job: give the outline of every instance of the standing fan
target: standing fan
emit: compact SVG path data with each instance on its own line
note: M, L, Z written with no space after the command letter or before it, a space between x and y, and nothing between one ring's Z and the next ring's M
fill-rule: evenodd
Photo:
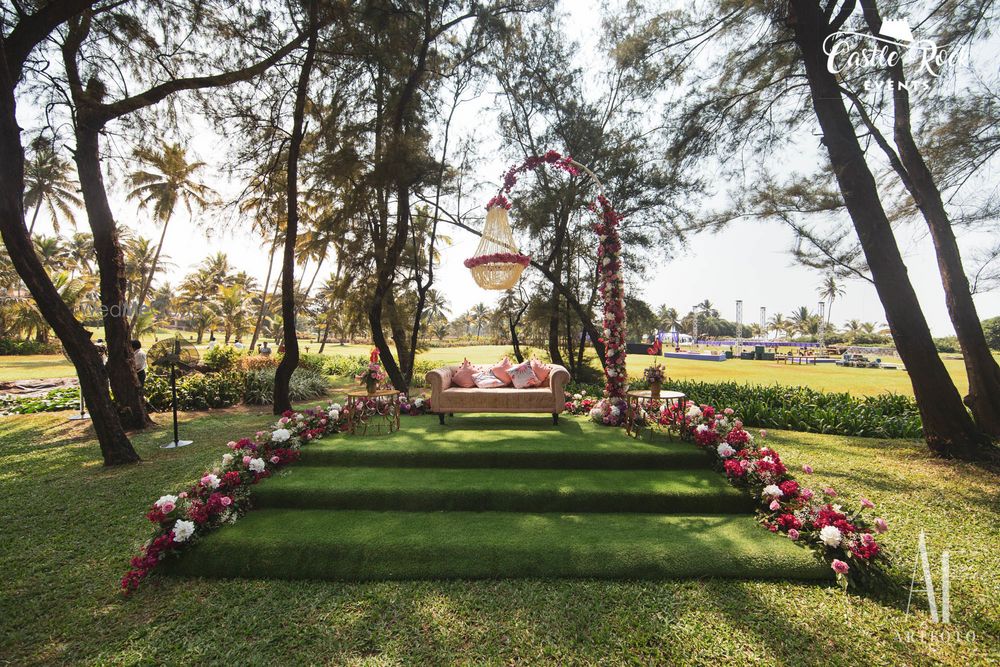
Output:
M147 355L147 363L158 368L169 368L172 403L174 440L160 447L168 449L186 446L193 443L189 440L180 440L178 434L176 378L194 370L194 366L199 360L199 355L194 345L179 336L169 339L165 339L154 344L150 349Z
M79 374L77 371L77 379L79 394L79 404L78 413L70 416L68 419L73 421L90 419L90 416L87 411L79 378ZM69 356L63 347L62 353L65 359L75 366Z

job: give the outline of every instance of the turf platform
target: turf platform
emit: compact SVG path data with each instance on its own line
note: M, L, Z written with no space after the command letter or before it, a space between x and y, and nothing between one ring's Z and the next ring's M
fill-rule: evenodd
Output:
M401 431L384 437L333 436L304 446L301 461L252 488L253 511L236 523L209 534L180 558L164 563L164 572L192 576L343 580L556 577L610 578L614 579L708 577L831 580L832 571L805 549L760 527L753 514L753 501L710 467L710 458L692 445L659 438L641 441L628 438L621 429L604 428L582 418L563 417L555 427L548 416L474 416L451 417L443 428L434 416L403 418Z
M617 514L550 514L487 512L390 512L299 510L258 510L250 513L235 525L206 536L190 553L164 564L170 573L196 576L342 580L349 581L414 579L565 578L653 579L698 577L829 580L833 572L806 550L761 528L752 516L696 516Z
M259 508L352 509L428 511L592 512L685 513L749 513L753 511L752 499L729 484L723 476L712 470L577 470L489 468L422 468L352 467L336 468L299 465L292 467L254 489L254 506Z

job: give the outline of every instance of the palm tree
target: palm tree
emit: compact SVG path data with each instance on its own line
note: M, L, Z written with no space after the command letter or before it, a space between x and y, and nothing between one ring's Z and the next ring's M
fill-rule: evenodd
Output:
M91 260L94 256L93 238L91 234L76 231L67 243L67 250L75 273L78 269L81 274L92 274Z
M68 249L61 239L55 236L38 236L33 239L35 250L43 266L50 272L60 269L70 256Z
M773 315L768 323L769 328L777 334L787 334L790 326L790 324L780 312Z
M470 322L476 325L476 334L477 338L480 338L483 325L489 311L483 302L474 306L470 311Z
M664 305L659 307L656 314L656 318L662 328L667 331L680 326L680 319L678 311L674 308L669 308Z
M150 167L151 171L141 170L132 173L127 179L133 189L127 194L129 200L137 199L141 208L152 206L154 218L162 222L163 227L148 275L141 288L138 300L140 307L144 302L153 278L168 226L178 201L182 201L190 214L193 210L192 205L203 207L207 206L216 193L206 185L193 179L206 164L200 161L188 162L186 148L179 143L169 144L161 142L160 149L140 148L135 151L135 156Z
M791 332L798 333L805 335L805 329L807 329L809 325L809 321L812 316L807 306L801 306L790 316Z
M70 162L61 158L55 150L54 143L39 136L31 144L32 154L25 164L25 181L24 204L26 209L34 206L34 211L29 228L29 236L32 232L43 204L47 207L51 217L54 231L59 234L58 212L75 226L75 218L73 214L72 206L80 207L83 203L76 193L79 186L70 176L72 170Z
M199 266L217 285L225 285L228 281L229 275L231 268L227 255L222 252L217 252L203 260Z
M441 320L446 320L450 310L446 297L437 290L432 288L426 292L424 316L427 322L433 322Z
M837 282L835 276L830 274L823 281L818 290L819 296L827 302L826 325L828 327L831 321L832 309L834 302L837 298L842 297L846 294L846 289Z
M241 338L245 330L245 320L247 313L247 297L241 286L237 285L219 287L218 311L224 320L224 341L227 345L234 332L237 338Z
M695 308L699 313L708 318L718 318L719 314L710 300L706 299L705 300L696 305Z

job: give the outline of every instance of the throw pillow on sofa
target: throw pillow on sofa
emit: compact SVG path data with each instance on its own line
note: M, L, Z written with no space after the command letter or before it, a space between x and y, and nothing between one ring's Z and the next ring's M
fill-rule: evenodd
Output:
M455 385L465 388L471 388L476 386L475 377L478 371L466 358L458 369L453 375L452 380Z
M474 380L475 386L479 388L499 388L504 386L504 382L497 377L492 371L484 371L475 375Z
M509 374L512 379L513 386L518 389L521 389L540 386L541 382L532 368L530 362L526 362L513 366L509 370Z
M540 384L544 384L548 379L551 372L551 367L537 360L537 358L532 358L530 362L531 368L538 379Z
M505 357L503 360L496 364L490 369L496 377L502 381L506 385L512 384L512 379L509 371L513 366L509 358Z

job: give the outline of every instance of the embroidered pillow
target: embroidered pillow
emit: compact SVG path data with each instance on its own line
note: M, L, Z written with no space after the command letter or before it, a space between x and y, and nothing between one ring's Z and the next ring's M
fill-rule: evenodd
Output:
M459 387L468 388L476 386L474 377L478 371L471 364L466 358L457 371L455 371L452 378L452 382Z
M504 386L504 382L494 375L492 371L484 371L475 375L474 380L475 386L479 388L499 388Z
M541 383L536 374L532 369L530 362L526 362L511 367L509 371L514 387L520 389L539 386Z
M551 371L551 367L550 366L539 361L535 358L532 358L530 362L531 368L539 381L540 384L547 381Z
M509 385L513 382L509 372L512 366L510 358L506 357L490 369L494 375L504 383L504 385Z

